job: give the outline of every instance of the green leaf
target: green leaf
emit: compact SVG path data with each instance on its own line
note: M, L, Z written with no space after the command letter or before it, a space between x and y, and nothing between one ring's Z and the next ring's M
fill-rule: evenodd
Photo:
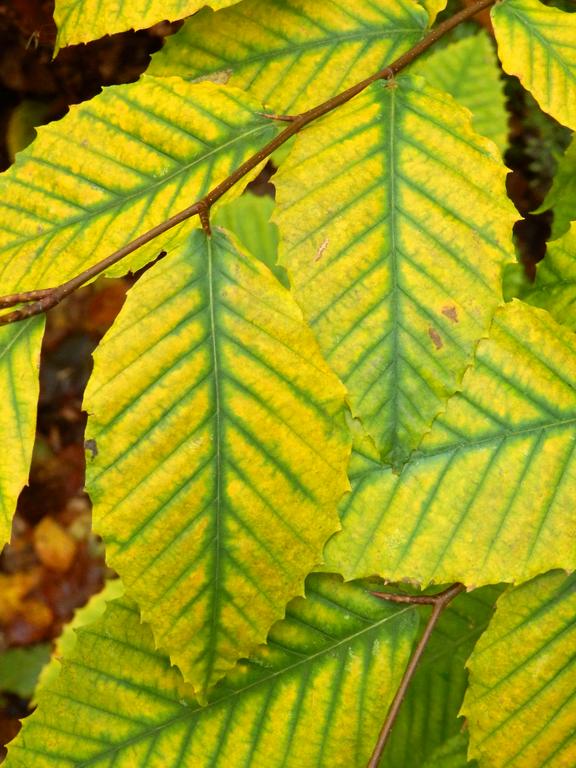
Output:
M493 145L471 131L469 114L447 95L430 88L421 78L403 77L391 85L377 84L330 116L302 132L289 157L276 176L277 212L274 217L281 230L280 262L288 270L293 290L329 362L348 388L353 414L361 419L388 461L400 463L415 446L447 398L459 387L463 373L472 360L476 342L487 333L493 313L501 298L501 265L512 249L510 233L515 216L505 192L505 169Z
M55 0L54 18L58 28L56 51L61 47L88 41L130 29L144 29L164 20L176 21L196 12L206 4L206 0L131 0L127 2L115 0ZM230 5L239 0L208 0L209 4L216 9Z
M31 698L40 672L50 657L50 643L43 643L21 648L11 648L0 653L0 693L11 693L23 698Z
M417 42L422 36L427 24L427 13L412 0L388 0L382 4L368 0L357 0L352 4L347 0L245 0L241 4L218 13L206 10L189 20L178 33L166 41L164 48L154 56L149 71L155 75L176 74L195 79L212 79L242 87L257 97L272 111L295 113L312 107L385 66Z
M342 504L343 531L330 541L325 551L328 568L343 572L347 579L377 573L390 580L446 583L460 581L470 586L505 581L524 581L553 567L574 568L576 564L573 523L573 501L576 495L576 462L574 434L576 419L576 336L544 312L515 300L498 311L489 339L480 342L475 366L465 375L461 393L450 399L446 412L438 418L411 461L399 475L379 463L364 441L361 455L355 455L351 469L352 493Z
M465 664L478 638L486 628L490 620L495 602L502 588L487 587L457 597L443 613L433 633L409 688L380 764L380 768L405 768L409 766L421 766L434 755L435 748L443 747L446 740L458 735L462 728L462 722L458 717L467 684L467 675ZM467 763L465 758L456 767L460 768ZM464 739L464 757L466 753L466 739Z
M525 296L525 301L548 310L557 321L576 331L576 223L573 223L568 232L558 240L549 243L545 257L537 266L536 280L531 289Z
M40 350L44 326L44 318L36 317L18 324L0 328L0 430L3 448L0 454L0 550L10 539L12 521L18 497L28 478L35 436L37 406L39 391L39 376ZM7 291L12 289L7 284Z
M470 683L462 711L468 717L470 737L470 754L478 759L480 766L519 768L530 766L545 766L549 768L567 768L573 764L576 751L576 720L573 703L574 699L576 625L574 619L576 608L576 577L557 572L545 575L508 592L499 600L495 616L487 631L480 640L469 662Z
M91 101L71 108L64 119L38 129L38 139L18 156L14 165L0 177L0 284L17 283L20 290L50 287L71 277L195 201L224 178L277 132L278 127L258 114L259 104L236 89L224 88L210 83L192 84L177 78L144 78L135 84L108 88ZM133 254L107 273L118 275L137 268L153 258L180 235L173 230Z
M576 220L576 141L573 139L566 152L558 162L558 168L553 180L552 186L543 203L534 213L540 213L549 210L553 210L552 237L557 238L564 234L569 230L571 222Z
M428 760L422 765L422 768L475 768L477 765L477 761L467 762L468 739L465 733L459 733L449 739L443 744L435 750Z
M454 97L458 103L470 110L472 114L472 126L478 133L494 141L502 154L507 147L508 123L503 85L494 48L486 32L481 30L479 33L460 40L434 53L422 60L416 62L412 72L423 76L433 87L445 91Z
M256 644L263 641L271 624L283 615L286 601L302 591L305 576L321 561L324 541L339 527L336 506L348 486L346 474L349 446L343 426L344 389L323 360L295 302L262 263L244 253L220 231L208 240L197 230L186 246L152 268L130 292L120 316L94 355L95 365L85 398L88 439L94 439L98 453L88 467L88 488L94 504L94 528L106 539L108 563L122 576L128 594L138 600L145 620L150 622L158 642L201 694Z
M576 15L543 5L539 0L505 0L493 6L491 14L498 47L499 57L506 72L519 78L523 86L533 94L542 109L563 124L576 129L576 35Z
M298 598L288 606L285 620L272 627L268 646L259 647L249 661L242 661L214 691L207 706L199 707L168 658L156 651L149 627L141 624L135 605L127 600L111 602L102 621L80 631L78 645L53 687L41 695L39 705L10 749L6 768L72 768L79 765L160 768L241 768L284 765L288 768L364 768L376 734L407 663L418 620L414 606L392 609L357 585L341 583L337 577L317 574L309 579L306 599Z
M277 264L279 235L277 227L269 221L274 209L274 200L267 196L258 196L248 193L230 203L221 207L215 217L214 222L231 231L239 240L246 250L266 264L285 287L289 287L285 270Z

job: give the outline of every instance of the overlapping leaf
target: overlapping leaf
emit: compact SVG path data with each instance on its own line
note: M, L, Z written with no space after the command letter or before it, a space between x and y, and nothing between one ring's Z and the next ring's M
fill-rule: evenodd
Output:
M412 71L423 76L434 87L449 93L462 105L468 108L472 113L472 125L477 132L495 142L501 152L505 150L507 143L507 116L503 86L497 60L493 46L486 32L481 32L458 41L416 63Z
M435 21L437 14L445 8L447 4L447 0L419 0L420 3L428 12L431 24Z
M471 130L469 114L448 96L432 89L421 78L403 77L387 87L380 83L302 133L275 179L281 240L280 260L289 272L294 292L327 358L348 388L353 412L360 417L388 461L401 460L414 448L436 414L459 385L466 366L470 364L477 340L487 333L494 310L501 299L501 266L511 248L510 231L515 216L504 192L505 169L496 156L496 148Z
M497 768L524 768L528 766L545 766L549 768L567 768L573 765L576 752L576 714L574 708L574 682L576 675L574 648L576 641L576 577L557 572L543 576L508 592L499 600L495 617L479 642L469 662L470 684L462 711L468 717L470 736L470 755L477 758L480 764Z
M415 607L393 610L356 585L344 585L336 578L319 574L310 579L306 599L298 598L288 607L286 619L272 628L268 646L259 648L249 660L241 662L214 691L206 708L198 706L167 657L155 651L152 635L129 600L114 601L100 623L80 630L77 648L66 662L60 678L41 696L38 709L26 722L16 742L11 746L6 768L70 768L79 765L112 765L116 768L241 768L282 765L288 768L363 768L370 754L375 736L408 659L417 624Z
M325 555L330 569L341 570L348 578L377 573L393 580L408 578L426 583L461 581L467 585L526 580L553 567L572 568L576 566L573 501L576 494L576 442L573 435L576 422L576 338L570 330L558 324L545 312L515 301L498 311L489 339L479 343L476 365L465 376L462 393L451 398L446 413L438 418L417 454L399 475L381 465L365 441L351 468L353 492L342 502L343 531L329 542Z
M13 516L20 491L27 482L34 443L39 385L40 348L44 325L43 318L34 318L21 324L0 328L0 432L3 448L0 454L0 550L9 541Z
M150 72L156 75L178 74L188 78L223 80L248 90L274 111L295 113L311 107L378 70L416 43L422 36L427 23L427 13L412 0L396 0L380 3L364 0L351 3L346 0L245 0L240 4L217 14L206 10L189 20L179 32L167 41L162 51L153 57Z
M573 223L569 231L561 238L548 244L547 252L544 259L538 264L535 282L525 298L529 303L545 308L555 317L557 321L566 325L576 332L576 223Z
M56 0L55 5L54 16L58 29L57 47L85 42L130 29L144 29L164 20L174 21L185 17L196 12L206 4L206 0L132 0L126 2L115 0ZM209 0L209 5L216 9L223 8L239 0Z
M449 606L440 618L409 688L380 764L380 768L405 768L409 766L423 766L446 741L460 733L463 723L458 717L467 684L466 662L478 638L486 628L492 614L493 606L502 588L487 587L460 596ZM457 768L462 768L466 759L456 764ZM466 739L462 753L466 755Z
M552 186L543 203L535 213L539 213L548 210L553 210L552 233L553 238L559 237L567 232L572 221L576 221L576 142L574 138L565 153L558 163L557 171L554 177Z
M563 124L576 130L576 14L565 12L553 7L548 7L538 0L504 0L492 8L491 14L498 47L498 54L505 71L518 77L524 87L532 93L543 110Z
M461 732L448 740L434 751L430 758L423 764L422 768L477 768L477 761L467 762L468 739L466 733Z
M6 293L17 285L20 290L47 287L64 281L192 203L225 177L278 131L276 126L258 114L259 104L237 90L209 84L190 84L178 78L145 78L134 84L109 88L89 102L72 108L62 120L39 129L35 143L19 154L14 165L0 177L0 284ZM173 236L169 233L136 252L115 269L119 275L155 257Z
M274 200L267 196L257 196L248 192L227 205L221 207L213 221L234 234L248 251L265 263L281 282L288 287L286 272L277 263L279 237L277 227L270 222L270 218L274 209Z
M86 436L95 440L98 454L88 470L88 488L94 503L94 528L106 538L108 562L121 574L129 594L137 599L160 644L201 692L219 678L239 657L264 638L273 621L282 616L287 600L301 592L304 578L321 559L325 539L339 527L335 506L348 486L345 472L349 449L341 417L345 391L323 361L294 301L263 264L243 253L220 232L209 240L197 230L185 248L154 267L131 291L121 315L95 355L95 366L84 404L90 415Z

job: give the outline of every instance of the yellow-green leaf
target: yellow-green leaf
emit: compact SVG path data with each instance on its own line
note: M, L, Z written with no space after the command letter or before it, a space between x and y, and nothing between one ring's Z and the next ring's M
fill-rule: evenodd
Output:
M506 72L519 78L523 86L533 94L542 109L563 124L576 130L576 14L565 12L553 7L548 7L538 0L504 0L492 8L491 14L498 47L499 57Z
M192 84L177 78L144 78L135 84L108 88L89 102L76 106L62 120L38 129L38 137L29 148L18 154L15 164L0 177L0 284L4 293L17 284L19 290L47 287L61 282L97 262L138 235L186 207L219 182L277 132L278 127L258 114L259 104L241 92L209 83ZM122 274L154 258L176 235L173 231L145 246L108 273ZM241 194L238 185L233 194Z
M463 707L463 713L468 719L470 738L470 755L478 759L480 768L525 768L529 767L568 768L574 765L576 752L576 715L573 704L576 673L574 650L576 642L576 577L557 572L542 576L508 592L500 598L494 618L469 660L470 683Z
M163 49L153 57L150 72L155 75L176 74L195 79L212 79L242 87L260 99L271 111L295 113L312 107L386 65L417 42L423 35L427 22L427 13L412 0L389 0L377 4L369 0L356 0L353 4L346 0L245 0L241 4L217 13L206 10L189 20L179 32L167 41Z
M301 591L306 574L321 561L324 541L339 527L336 506L348 486L345 472L350 447L343 426L344 389L324 362L294 300L262 263L244 253L220 231L209 240L197 229L186 246L152 268L129 293L125 308L96 352L94 372L86 390L85 409L90 413L86 436L95 441L97 456L88 465L88 489L94 504L94 528L106 539L108 563L121 575L128 593L138 602L160 645L201 693L256 644L263 641L272 622L282 616L286 602Z
M512 249L510 234L515 212L505 194L505 170L493 144L478 136L470 127L470 115L449 96L433 89L420 78L402 77L389 86L378 83L332 115L304 130L276 177L277 209L274 219L281 229L280 262L287 269L296 296L329 362L349 389L352 411L360 418L388 461L401 461L416 445L436 414L460 384L463 373L472 360L476 342L487 333L494 310L501 300L501 265Z
M543 203L535 212L540 213L551 209L553 213L552 230L552 237L557 238L566 233L570 227L570 223L576 220L576 140L573 139L565 153L559 160L557 170L553 180L552 186Z
M434 22L439 12L445 8L447 4L447 0L419 0L420 3L428 12L430 20L430 25Z
M558 240L549 243L545 257L537 266L536 281L524 297L527 302L546 309L561 323L576 331L576 223L573 223L568 232Z
M413 678L384 752L379 768L403 768L428 765L428 758L433 758L437 748L445 747L444 742L461 732L463 723L458 717L467 684L467 675L465 664L476 642L489 623L495 601L503 589L496 587L487 587L459 595L444 612L435 628ZM454 767L459 768L466 764L465 760ZM462 755L466 754L466 738Z
M421 61L417 61L412 71L423 76L433 87L451 94L458 102L472 112L472 125L477 132L495 142L501 153L507 146L508 122L502 81L494 48L485 30L483 30L476 34L458 41L432 54Z
M216 9L225 7L239 1L237 0L55 0L54 18L58 28L57 48L88 41L130 29L144 29L164 20L175 21L194 13L207 4Z
M80 630L77 647L64 665L60 678L41 694L38 708L26 721L16 741L10 746L6 768L71 768L90 765L120 768L265 768L365 768L377 732L406 665L417 625L415 606L394 609L368 594L360 585L344 584L336 577L316 575L309 579L306 599L298 598L288 606L285 620L273 626L268 645L258 648L249 660L242 661L213 692L206 707L199 706L166 656L156 651L152 634L141 622L135 604L126 600L112 602L101 622Z
M325 552L329 568L343 572L348 579L375 572L389 579L444 583L459 581L469 585L526 580L553 567L576 568L576 547L573 510L576 493L576 336L543 311L515 301L498 311L489 339L480 342L475 366L466 373L461 392L450 400L445 414L438 418L411 461L399 475L380 465L364 440L361 455L356 455L351 469L352 493L342 503L343 531L330 541Z
M35 435L36 416L39 388L40 349L44 326L44 318L33 318L20 324L0 328L0 434L2 438L2 449L0 453L0 551L10 538L12 521L18 497L28 479Z

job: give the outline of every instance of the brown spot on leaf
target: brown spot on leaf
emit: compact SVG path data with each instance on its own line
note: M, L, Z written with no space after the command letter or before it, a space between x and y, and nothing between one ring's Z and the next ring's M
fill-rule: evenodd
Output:
M457 311L455 306L444 306L441 311L443 315L444 315L455 323L459 322Z
M438 350L443 347L443 342L438 332L433 328L429 326L428 333L434 344L435 348Z
M314 258L315 263L319 261L322 257L328 247L329 241L327 237L321 244L319 247L317 252Z

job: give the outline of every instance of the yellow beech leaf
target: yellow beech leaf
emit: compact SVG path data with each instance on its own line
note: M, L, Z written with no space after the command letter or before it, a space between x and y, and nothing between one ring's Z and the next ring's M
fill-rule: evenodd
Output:
M18 497L28 478L35 435L36 417L39 388L40 349L44 325L44 317L36 317L22 323L0 328L0 428L2 439L2 449L0 453L0 550L10 539L12 521Z
M563 124L576 130L576 13L570 13L545 5L539 0L504 0L492 8L491 14L498 47L499 57L506 72L519 78L523 86L533 94L542 109Z
M108 35L132 29L144 29L164 20L175 21L194 13L207 4L216 9L225 7L239 0L55 0L54 18L58 28L57 48L77 43L86 42Z
M418 442L447 399L458 388L479 339L487 333L494 310L501 300L501 267L512 248L510 234L515 215L505 192L505 170L494 145L476 134L470 126L470 113L457 105L451 97L430 87L422 78L403 77L388 86L378 83L330 116L302 132L275 179L278 206L274 218L280 229L280 262L288 271L293 289L327 359L349 390L352 410L373 437L387 462L402 462Z
M576 576L554 571L507 592L498 601L496 613L486 632L480 639L469 661L470 682L462 710L468 721L470 740L469 757L477 759L481 768L526 768L530 767L567 768L573 766L576 753L576 718L573 705L576 670L574 651L576 640Z
M215 14L207 9L190 19L178 33L167 40L162 50L153 57L150 72L155 75L177 74L190 79L209 79L238 86L259 98L271 111L295 113L314 106L388 64L423 37L427 23L427 13L412 0L389 0L377 3L369 0L292 0L245 0L240 4Z
M144 619L151 623L159 647L166 651L201 695L242 655L264 639L271 624L283 614L286 601L302 591L305 576L321 561L324 541L339 527L336 506L348 486L346 475L349 446L343 422L344 389L323 360L294 300L262 263L242 251L218 230L210 240L197 230L186 245L149 270L130 292L120 316L95 353L95 367L86 392L87 438L93 440L95 459L88 462L88 489L94 504L94 529L105 538L108 562L121 576L129 594L139 602Z
M508 124L503 83L494 47L486 31L481 29L478 33L453 43L415 63L412 72L423 76L434 87L445 91L454 97L458 103L472 111L472 125L477 132L495 142L502 154L507 146Z
M13 166L0 177L0 283L3 292L50 287L71 277L197 200L276 134L278 127L257 113L261 105L238 90L208 83L192 84L181 79L145 77L136 83L108 88L92 100L72 108L62 120L39 128L37 139L27 149L19 153ZM121 275L151 260L178 235L171 231L144 246L107 273ZM237 185L232 195L240 195L242 187Z
M576 336L542 310L514 301L498 311L489 338L480 342L474 367L465 375L461 393L450 399L446 412L438 418L417 452L399 475L381 465L365 440L351 467L352 492L340 506L344 530L330 541L325 551L328 566L350 578L377 573L394 581L406 578L424 583L460 581L468 585L527 580L551 567L576 568L574 501L576 494Z
M372 750L376 735L407 663L418 623L415 606L392 608L357 584L343 584L338 577L319 573L309 578L305 598L293 599L286 611L286 618L271 629L268 645L259 647L247 660L241 661L213 691L206 706L200 706L167 656L156 650L150 627L142 623L135 604L126 598L109 603L101 621L79 630L77 645L63 662L62 674L39 694L37 710L27 719L17 739L10 745L6 768L71 768L78 766L113 766L117 768L288 768L364 768Z
M434 22L437 16L440 11L444 10L447 4L447 0L419 0L420 4L428 11L431 25Z
M545 257L537 266L536 280L524 297L526 301L549 311L557 321L576 331L576 221L564 236L557 240L549 243Z

